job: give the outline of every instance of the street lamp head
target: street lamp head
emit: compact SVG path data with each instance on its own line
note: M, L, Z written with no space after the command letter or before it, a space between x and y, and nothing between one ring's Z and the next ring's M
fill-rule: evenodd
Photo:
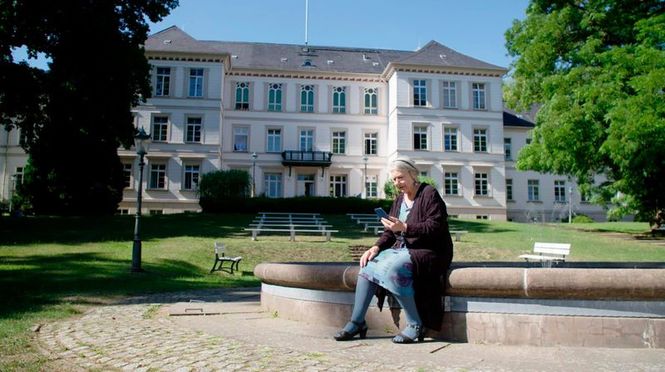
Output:
M149 145L151 141L151 137L145 131L142 126L137 132L134 137L136 153L139 155L147 155Z
M253 152L251 155L252 160L255 161L257 159L258 155L257 156L256 152Z
M366 154L364 157L363 155L363 160L366 164L367 163L369 158L368 157Z

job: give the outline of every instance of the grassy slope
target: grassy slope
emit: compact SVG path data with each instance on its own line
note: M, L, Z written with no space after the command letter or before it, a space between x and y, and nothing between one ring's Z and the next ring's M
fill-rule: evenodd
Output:
M143 293L222 287L254 286L260 284L252 274L255 264L267 261L349 261L348 245L371 245L376 238L363 232L344 215L324 216L339 231L329 243L319 236L299 237L297 243L289 242L286 236L259 237L258 241L251 241L242 229L254 216L241 214L221 215L191 215L147 216L142 219L143 262L144 274L129 274L134 221L132 215L98 218L26 218L18 220L0 218L0 292L5 304L0 310L0 370L37 370L44 367L45 359L33 350L32 333L28 330L35 324L76 314L88 306L112 301L115 297ZM578 228L606 231L640 232L649 230L647 225L626 223L577 225L548 225L477 221L452 221L451 228L470 231L455 246L455 261L514 261L519 254L530 251L534 241L572 242L571 260L600 261L665 261L665 248L639 242L608 237L583 231ZM244 257L240 265L241 272L234 275L223 273L208 274L212 261L214 240L227 243L228 255L240 255Z

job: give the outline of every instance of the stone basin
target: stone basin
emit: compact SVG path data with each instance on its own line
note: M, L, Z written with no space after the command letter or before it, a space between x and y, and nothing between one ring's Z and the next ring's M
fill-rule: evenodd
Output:
M638 347L665 348L665 263L623 263L577 262L561 263L552 268L545 268L528 263L506 262L455 262L451 265L446 286L444 325L440 331L430 331L427 336L458 342L545 346ZM342 327L349 318L353 302L353 293L359 268L357 263L290 263L263 263L256 266L254 274L262 280L261 304L267 310L289 319ZM397 332L398 326L394 324L389 311L379 312L374 301L366 317L370 328L384 329L388 332Z

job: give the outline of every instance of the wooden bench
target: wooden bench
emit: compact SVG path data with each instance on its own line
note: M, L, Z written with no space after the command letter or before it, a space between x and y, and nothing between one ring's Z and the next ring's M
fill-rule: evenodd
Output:
M551 267L552 262L563 262L570 253L571 244L567 243L556 243L534 242L533 254L524 254L519 256L519 258L524 258L528 263L530 260L535 261L540 261L544 267Z
M260 212L259 211L258 216L269 217L292 217L313 218L320 218L320 213L301 213L279 212Z
M234 270L238 270L239 261L243 260L241 256L233 257L225 257L225 252L226 246L222 243L215 242L214 244L215 258L212 269L210 271L211 274L215 271L227 271L233 274ZM229 261L230 265L224 269L224 263Z
M253 227L243 229L251 232L251 240L255 241L260 232L287 232L290 236L289 241L295 241L296 233L308 233L321 234L322 236L326 236L326 241L331 241L331 233L338 232L338 230L324 229L307 229L285 228L275 228Z
M324 229L332 227L334 225L326 224L302 224L280 223L272 223L268 222L264 223L258 222L260 223L250 223L248 227L255 228L283 228L287 227L292 228L290 227L297 228L315 228Z
M262 222L285 223L305 223L310 224L325 223L326 221L321 218L312 219L306 218L308 219L298 218L284 218L268 217L263 218L256 218L252 221L256 223Z
M468 231L458 230L449 230L450 234L455 236L455 241L461 241L461 236L464 234L468 233Z

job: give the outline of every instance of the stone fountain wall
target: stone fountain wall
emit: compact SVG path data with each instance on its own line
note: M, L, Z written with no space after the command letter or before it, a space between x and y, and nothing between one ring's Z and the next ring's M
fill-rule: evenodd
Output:
M460 342L544 346L636 347L665 348L665 264L634 264L570 263L552 269L513 263L455 263L451 268L446 286L444 325L440 332L430 332L429 336ZM255 275L262 280L261 304L265 309L285 318L340 327L349 319L353 302L353 293L359 268L357 263L262 263L255 268ZM375 329L385 329L387 335L394 333L404 324L394 325L388 308L380 312L373 302L367 317L368 325Z

